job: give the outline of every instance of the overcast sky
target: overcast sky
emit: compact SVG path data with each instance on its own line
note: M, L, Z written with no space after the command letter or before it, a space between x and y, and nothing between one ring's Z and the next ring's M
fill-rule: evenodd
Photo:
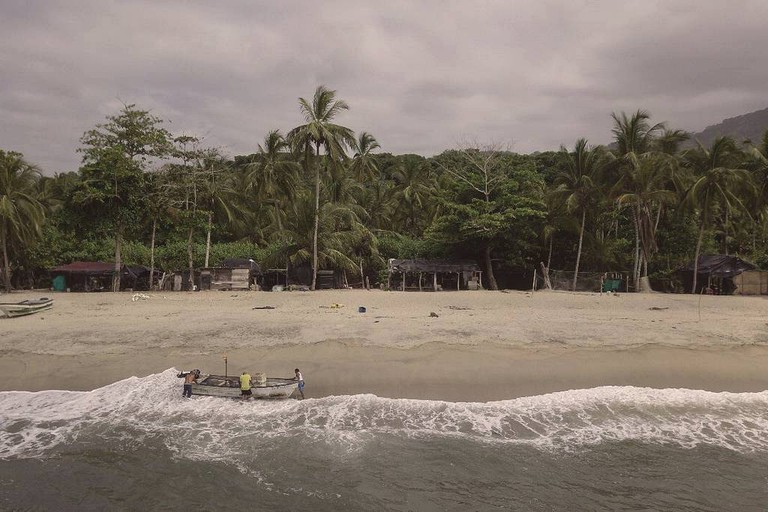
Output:
M372 132L386 152L434 155L466 139L507 143L517 152L556 149L584 136L596 144L610 141L611 111L650 110L654 121L667 121L671 127L697 131L722 119L768 107L768 0L622 1L348 1L65 1L3 0L0 4L0 149L19 151L49 174L77 169L81 155L76 152L81 134L131 102L168 121L168 130L205 137L207 145L222 147L229 156L252 153L270 129L286 131L302 123L297 98L310 98L318 85L327 85L351 106L337 121L355 130Z

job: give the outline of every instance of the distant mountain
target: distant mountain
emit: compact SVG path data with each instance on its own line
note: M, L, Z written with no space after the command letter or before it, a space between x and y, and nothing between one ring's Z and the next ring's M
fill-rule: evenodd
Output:
M709 146L714 139L721 136L731 136L738 144L748 139L757 146L762 139L763 135L768 128L768 108L724 120L718 124L706 127L703 131L692 134L691 139L686 143L685 147L691 147L696 145L695 140L697 140L705 146Z

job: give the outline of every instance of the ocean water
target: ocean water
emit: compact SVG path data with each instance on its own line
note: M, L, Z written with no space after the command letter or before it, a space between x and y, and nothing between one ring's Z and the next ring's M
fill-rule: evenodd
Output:
M463 403L379 398L371 395L336 396L319 399L245 402L207 397L182 398L175 368L143 378L131 378L91 391L0 392L0 510L216 510L233 507L250 510L363 511L606 510L768 510L768 393L714 393L694 390L604 387L487 403Z

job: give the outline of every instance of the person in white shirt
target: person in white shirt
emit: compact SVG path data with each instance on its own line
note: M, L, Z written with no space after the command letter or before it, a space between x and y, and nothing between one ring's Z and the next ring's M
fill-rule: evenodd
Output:
M295 371L295 377L294 379L298 381L298 390L301 396L301 400L305 398L303 390L304 388L304 379L302 374L298 368L296 368Z

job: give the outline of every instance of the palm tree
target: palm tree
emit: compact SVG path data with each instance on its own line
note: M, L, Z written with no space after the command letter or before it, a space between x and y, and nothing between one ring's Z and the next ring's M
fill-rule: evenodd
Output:
M324 234L317 248L317 255L320 265L332 265L337 268L354 272L358 271L358 265L348 255L353 253L363 240L376 240L362 223L354 210L343 204L328 202L322 205L321 221ZM289 266L297 266L311 261L313 257L310 248L314 249L314 217L313 199L309 191L301 191L289 207L290 211L283 231L273 234L278 243L275 249L265 260L265 264L280 266L288 262Z
M17 242L22 246L28 245L35 237L40 236L43 223L45 219L44 207L38 200L36 196L37 182L40 177L40 172L36 167L26 162L21 154L13 152L7 152L0 150L0 247L3 255L2 266L3 284L6 291L11 292L11 276L9 250L10 242Z
M612 131L614 138L616 162L613 168L617 171L617 175L612 178L617 181L627 174L631 174L637 166L638 159L658 148L677 144L678 136L677 132L667 132L667 138L661 143L657 142L658 134L666 129L664 123L650 124L650 114L644 110L638 110L630 116L623 112L619 115L612 113L614 124ZM632 211L633 226L635 233L635 245L633 271L633 278L636 290L639 286L640 276L640 270L642 266L641 236L637 210L633 204Z
M272 130L266 136L263 144L259 145L255 161L247 165L248 188L254 191L258 202L267 202L272 205L274 217L277 222L277 230L283 230L282 219L284 215L281 206L281 199L291 200L294 196L296 191L299 166L290 153L290 146L279 130Z
M369 217L369 224L372 229L380 231L387 230L392 230L392 224L394 213L396 208L395 189L391 181L379 179L374 181L362 190L358 204L364 205Z
M205 151L205 156L202 161L202 169L205 180L201 194L203 201L201 205L207 213L206 244L204 267L208 267L211 247L211 238L213 227L213 221L215 214L227 222L232 220L233 214L230 208L230 200L235 194L227 177L228 164L216 148Z
M582 248L586 221L587 211L595 208L599 201L600 190L597 184L597 176L604 164L604 155L601 149L589 147L587 140L582 138L576 142L573 152L569 152L565 147L560 147L566 164L566 169L557 175L554 182L556 186L554 193L558 196L571 213L580 213L581 217L577 255L572 288L576 290Z
M664 123L650 124L650 114L644 110L637 110L630 118L623 112L619 115L612 113L614 124L612 131L617 148L616 152L619 157L632 153L638 154L645 153L651 150L655 142L657 133L665 129Z
M747 170L736 167L740 156L735 141L728 137L719 137L714 140L710 148L706 148L699 143L697 148L686 153L684 157L685 163L693 173L693 182L684 194L684 204L699 212L699 233L696 244L693 275L692 293L696 293L699 257L704 233L712 222L717 208L722 207L726 212L737 207L744 209L743 199L737 193L751 187L750 175Z
M634 225L642 252L642 275L647 281L648 271L648 263L653 253L657 252L656 231L660 214L664 205L672 204L677 197L671 186L675 162L674 158L666 154L644 153L639 155L631 153L624 158L628 165L626 170L614 187L612 195L617 198L618 206L630 205L633 212ZM639 281L641 275L639 267L636 276ZM639 282L634 285L639 289Z
M749 210L754 212L753 218L752 241L753 253L756 248L756 240L760 222L764 224L765 219L768 215L768 130L766 130L763 135L761 143L757 146L750 144L747 150L747 157L746 166L751 171L756 188L756 195L754 198L754 203Z
M423 158L410 155L399 156L400 161L392 177L395 182L394 197L398 204L395 213L400 229L407 231L414 236L419 235L422 228L419 217L423 215L425 209L429 206L431 198L435 196L436 184L431 168Z
M379 149L380 145L373 135L366 132L361 132L353 144L352 149L354 152L350 169L354 177L361 183L369 181L375 178L379 173L378 165L372 153L375 149Z
M305 172L309 173L312 165L314 165L315 177L315 213L313 239L312 274L312 291L316 288L318 264L318 234L320 226L320 193L321 179L320 174L321 168L320 155L323 148L326 159L337 161L346 159L345 147L354 144L354 135L350 129L332 122L339 113L349 108L346 102L336 99L336 91L330 90L323 86L319 86L316 90L311 104L303 98L299 99L300 109L306 123L291 130L288 134L288 140L296 153L301 154Z

